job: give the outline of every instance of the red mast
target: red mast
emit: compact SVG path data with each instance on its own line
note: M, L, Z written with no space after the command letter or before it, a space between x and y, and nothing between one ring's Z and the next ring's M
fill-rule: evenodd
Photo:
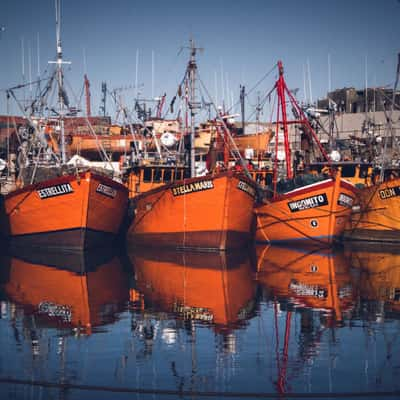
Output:
M293 174L291 162L291 153L289 141L288 124L287 119L286 104L285 93L286 85L283 76L283 65L281 61L278 61L279 78L276 84L277 91L278 95L278 116L277 125L282 124L283 128L284 137L285 157L286 164L287 178L289 179L293 178ZM282 115L282 121L279 121L279 107ZM279 138L277 136L276 140Z
M306 132L317 145L322 155L327 162L330 163L330 158L321 144L315 132L309 122L303 111L292 94L287 87L283 74L283 66L282 61L278 61L278 65L279 77L275 84L278 101L276 126L275 147L275 156L273 182L274 192L274 196L276 196L278 161L277 157L278 149L278 142L280 129L282 126L284 137L285 157L287 176L288 179L293 178L293 172L291 158L291 152L289 138L289 124L299 124L305 126ZM286 94L295 113L295 115L298 119L287 121L286 100Z

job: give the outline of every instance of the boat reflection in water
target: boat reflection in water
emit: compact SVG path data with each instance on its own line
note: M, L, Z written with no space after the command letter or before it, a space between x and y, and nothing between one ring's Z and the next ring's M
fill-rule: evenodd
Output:
M342 252L337 252L327 248L311 251L298 248L291 248L276 246L257 247L257 274L259 282L267 289L272 299L280 299L284 298L295 307L304 307L324 311L329 319L337 324L343 320L343 312L350 311L354 303L351 277L349 273L349 265Z
M246 252L184 252L141 250L136 249L128 253L134 268L136 283L137 298L141 298L141 308L171 313L175 319L180 320L211 324L216 331L229 331L242 325L244 320L248 319L254 307L255 301L256 286L252 276L250 258Z
M8 302L23 310L25 316L33 315L36 327L47 328L55 327L61 329L73 328L73 332L90 334L93 327L103 325L114 321L117 313L128 299L129 288L128 283L119 258L115 255L111 249L96 250L96 252L51 252L43 250L36 251L25 249L22 256L12 255L3 258L0 281L2 290Z
M359 288L360 305L359 309L361 313L366 314L360 316L364 320L368 321L382 322L386 319L400 319L400 254L399 249L389 248L385 246L375 247L375 251L371 251L374 247L362 245L356 247L353 244L346 252L353 268L359 272L357 284Z
M349 266L341 252L337 253L328 248L313 251L285 247L271 246L255 248L256 259L257 278L263 289L263 300L272 307L273 330L276 342L270 346L275 347L276 357L276 374L275 387L277 392L282 395L291 391L291 380L298 380L302 370L319 358L326 345L324 336L327 329L331 331L330 335L333 345L336 341L335 328L345 328L344 319L350 316L355 301L353 291ZM294 356L289 350L296 347ZM284 319L279 318L285 313ZM299 328L298 321L295 315L299 317Z

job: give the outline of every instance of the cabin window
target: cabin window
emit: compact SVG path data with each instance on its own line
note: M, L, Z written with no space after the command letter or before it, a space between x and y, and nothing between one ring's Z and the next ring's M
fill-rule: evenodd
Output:
M368 176L369 166L360 166L360 178L367 178Z
M166 182L170 182L172 177L172 173L170 169L166 169L168 170L164 170L163 181Z
M148 182L152 182L152 169L150 168L145 168L143 172L143 182L150 183Z
M181 180L183 179L182 174L182 170L176 170L175 173L175 179L177 180Z
M356 165L344 165L342 168L342 177L354 177L356 172Z
M161 182L162 176L162 169L161 169L158 168L154 170L153 182Z

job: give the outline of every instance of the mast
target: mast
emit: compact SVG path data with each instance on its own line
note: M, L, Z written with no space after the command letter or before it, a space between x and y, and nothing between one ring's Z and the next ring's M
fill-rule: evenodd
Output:
M91 100L90 87L90 83L86 73L85 72L84 77L85 92L86 104L86 111L87 117L90 117L91 115Z
M107 84L106 82L102 82L101 87L102 96L101 99L100 111L102 116L105 117L106 115L106 106L107 88Z
M49 61L50 64L56 64L57 73L58 95L58 111L60 119L60 129L61 127L60 135L61 141L60 145L61 149L61 161L63 165L66 164L65 134L64 129L65 100L65 95L63 85L63 71L62 64L72 64L67 61L63 61L62 55L61 36L61 7L60 0L55 0L56 22L56 35L57 57L57 61Z
M287 117L286 105L285 92L285 84L283 76L283 65L281 61L278 62L279 77L276 86L277 86L278 100L278 109L280 106L282 117L282 121L284 136L285 155L287 178L289 179L293 178L293 175L291 163L291 154L289 142L288 124ZM279 125L280 121L278 119L277 124ZM276 140L277 142L278 138L277 136ZM279 132L276 133L279 134Z
M196 58L196 53L199 48L196 48L193 39L190 39L190 58L187 70L189 79L190 91L189 110L190 108L190 127L191 125L190 134L190 163L191 177L195 177L195 149L194 145L195 135L195 117L197 110L199 106L196 100L196 75L197 69Z
M278 144L280 128L282 126L284 135L285 157L287 176L288 179L293 178L293 170L291 162L291 152L289 140L289 124L300 124L304 126L309 138L315 142L323 158L330 164L331 160L321 144L315 132L307 118L291 92L287 87L284 77L282 61L278 61L278 65L279 77L275 84L275 88L277 91L278 103L276 125L275 152L274 173L273 178L274 196L276 196L277 182L278 178L277 174L278 168L278 161L277 157L278 151ZM295 120L287 121L286 99L286 95L292 107L292 111L296 118Z
M240 89L240 99L241 109L242 127L242 133L244 136L245 132L245 87L244 85L242 86L241 84Z

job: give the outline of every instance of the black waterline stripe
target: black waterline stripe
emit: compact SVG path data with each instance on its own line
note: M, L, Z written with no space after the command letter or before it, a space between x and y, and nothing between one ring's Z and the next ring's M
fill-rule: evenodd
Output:
M382 397L400 397L400 390L383 392L349 392L327 393L277 393L231 392L205 391L192 391L161 389L152 389L102 386L52 382L44 381L35 381L11 378L0 378L0 383L5 383L38 386L52 388L93 391L100 391L118 393L156 394L161 395L197 396L206 397L226 397L249 398L275 398L279 397L286 398L350 398L369 397L373 398Z

